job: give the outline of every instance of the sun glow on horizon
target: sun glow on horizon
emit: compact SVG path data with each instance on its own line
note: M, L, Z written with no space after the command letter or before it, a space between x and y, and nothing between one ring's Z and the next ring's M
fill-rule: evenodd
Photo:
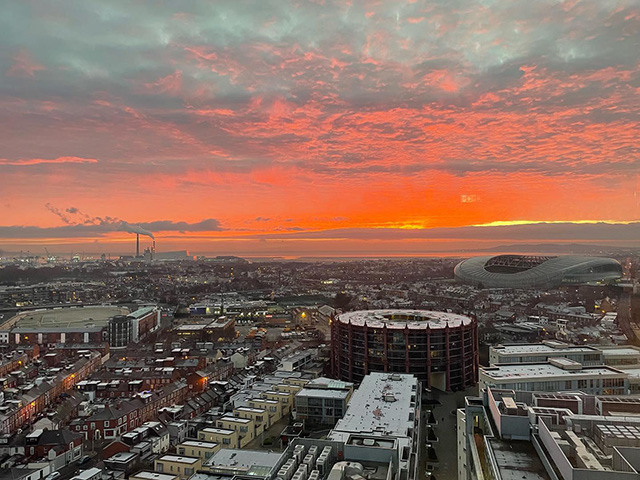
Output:
M488 227L511 226L527 225L546 224L590 224L595 225L599 224L622 225L628 225L640 222L640 220L623 221L611 220L556 220L552 221L546 220L512 220L510 221L494 221L488 223L469 225L473 227Z

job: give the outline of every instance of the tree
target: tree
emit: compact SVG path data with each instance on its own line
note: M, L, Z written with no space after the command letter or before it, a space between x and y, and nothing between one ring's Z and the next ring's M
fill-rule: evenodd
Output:
M334 308L343 310L347 310L352 300L352 297L344 292L340 292L335 295L333 300Z

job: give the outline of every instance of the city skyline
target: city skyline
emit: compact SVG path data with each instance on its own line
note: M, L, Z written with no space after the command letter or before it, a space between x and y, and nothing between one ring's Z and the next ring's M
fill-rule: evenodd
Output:
M416 254L522 243L581 243L637 247L640 230L639 88L640 2L365 2L201 2L171 6L145 2L67 2L55 6L24 2L7 5L0 21L0 99L3 149L0 155L0 250L130 252L134 241L125 225L140 226L156 235L159 249L246 254Z

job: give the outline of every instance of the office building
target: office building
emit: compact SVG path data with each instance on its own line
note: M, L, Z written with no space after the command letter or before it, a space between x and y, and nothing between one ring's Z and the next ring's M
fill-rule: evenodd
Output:
M480 390L488 387L521 391L561 392L566 391L580 392L603 395L623 395L629 392L629 374L615 368L602 365L586 366L565 358L551 358L548 362L528 364L504 364L480 369L480 377L479 384Z
M510 344L491 346L489 352L489 361L491 366L499 364L526 363L542 363L546 362L551 358L566 358L580 363L585 366L592 365L600 365L604 364L604 353L596 347L575 345L571 345L560 341L552 340L540 343L532 344Z

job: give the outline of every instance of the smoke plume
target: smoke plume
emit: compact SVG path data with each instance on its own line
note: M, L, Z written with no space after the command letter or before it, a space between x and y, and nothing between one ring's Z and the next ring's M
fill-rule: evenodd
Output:
M134 233L148 236L154 239L153 233L149 231L144 229L138 225L133 225L126 222L122 221L118 230L123 231L130 233Z

